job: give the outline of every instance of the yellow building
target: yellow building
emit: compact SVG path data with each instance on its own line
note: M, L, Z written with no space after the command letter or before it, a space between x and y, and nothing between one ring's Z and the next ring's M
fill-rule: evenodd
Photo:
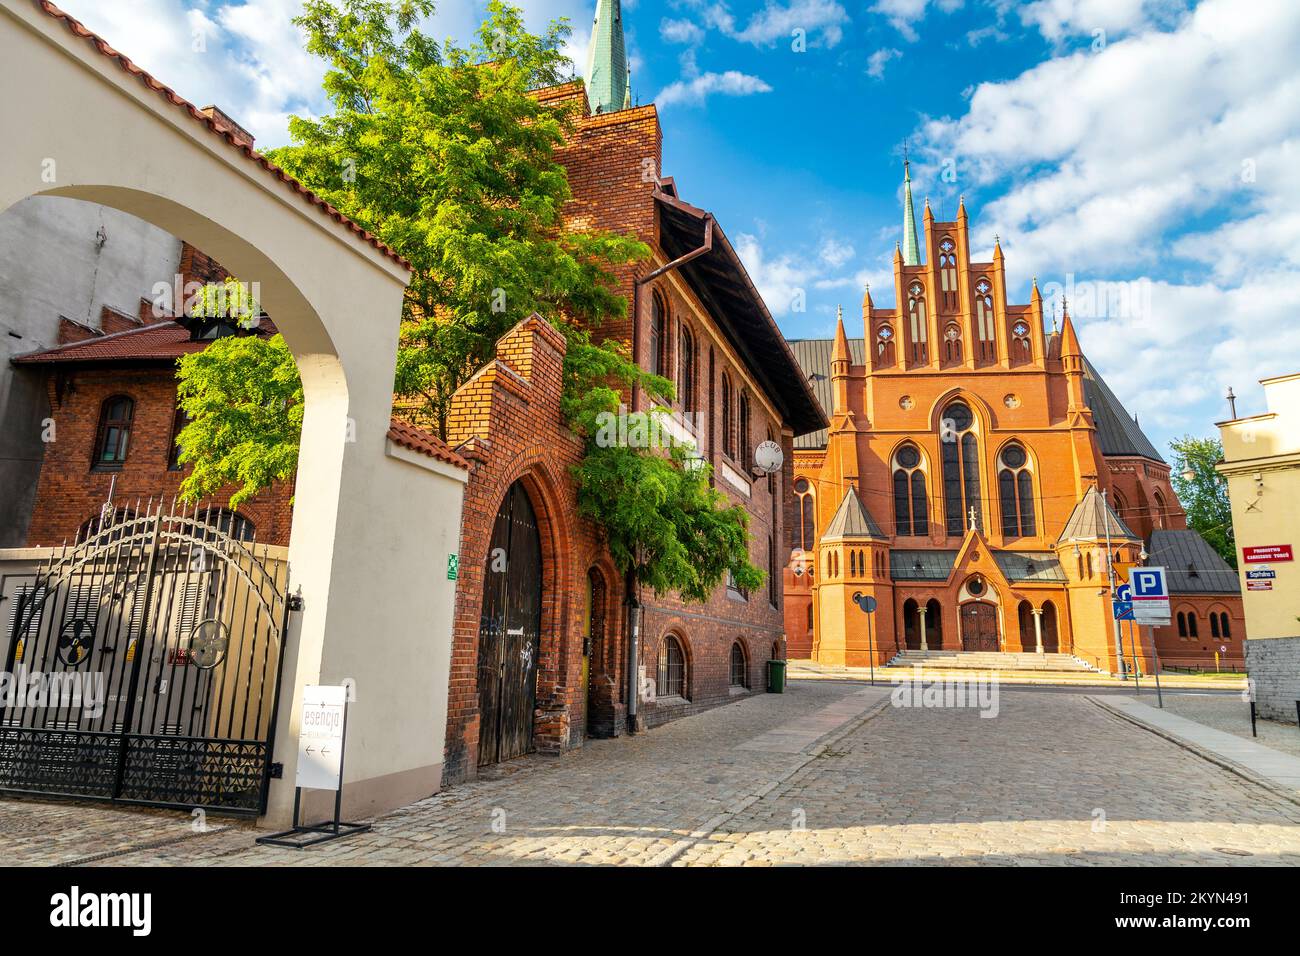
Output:
M1227 479L1237 545L1240 551L1240 570L1247 628L1246 661L1262 716L1291 721L1296 718L1296 701L1300 699L1300 570L1294 557L1300 542L1300 372L1262 380L1268 412L1219 423L1225 459L1217 468Z

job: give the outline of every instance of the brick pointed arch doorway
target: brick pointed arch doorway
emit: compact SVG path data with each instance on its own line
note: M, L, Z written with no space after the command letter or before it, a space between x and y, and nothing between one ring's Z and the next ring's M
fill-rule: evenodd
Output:
M480 726L478 757L479 767L532 752L542 608L543 559L537 514L522 482L516 481L505 494L496 516L486 560L479 638L478 679Z

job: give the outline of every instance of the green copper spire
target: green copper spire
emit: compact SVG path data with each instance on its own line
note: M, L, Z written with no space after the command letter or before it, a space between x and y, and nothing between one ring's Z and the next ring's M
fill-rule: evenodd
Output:
M620 0L597 0L596 11L589 51L586 75L586 91L592 113L620 110L629 102L629 68L626 56Z
M904 265L919 265L919 244L913 202L910 177L909 162L905 158L903 241L902 251Z

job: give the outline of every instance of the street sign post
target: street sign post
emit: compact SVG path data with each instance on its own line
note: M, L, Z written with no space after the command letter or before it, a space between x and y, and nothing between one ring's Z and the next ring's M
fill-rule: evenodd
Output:
M300 849L371 829L371 825L341 821L341 806L348 703L348 688L344 686L309 686L304 687L300 715L293 823L292 829L256 839L256 843ZM334 820L308 825L301 824L301 798L303 789L335 790Z
M1166 574L1164 567L1144 567L1133 569L1131 573L1131 596L1133 611L1133 620L1139 624L1154 626L1164 626L1170 623L1170 601Z

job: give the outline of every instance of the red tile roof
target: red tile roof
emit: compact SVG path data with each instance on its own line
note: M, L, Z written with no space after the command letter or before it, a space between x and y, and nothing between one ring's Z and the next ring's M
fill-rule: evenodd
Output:
M55 365L59 364L122 361L154 361L173 362L181 356L202 350L211 342L191 340L189 331L170 320L135 329L95 337L36 352L15 356L11 361L18 364Z
M409 270L412 264L381 241L264 157L250 146L240 142L235 134L221 128L217 122L148 73L137 66L127 57L112 47L102 38L48 0L34 0L39 9L48 15L63 22L73 34L88 41L103 55L116 61L120 67L173 105L186 111L191 118L270 173L323 212L391 259Z
M436 459L460 468L470 469L470 463L433 434L397 418L392 417L387 437L396 444L407 449Z

